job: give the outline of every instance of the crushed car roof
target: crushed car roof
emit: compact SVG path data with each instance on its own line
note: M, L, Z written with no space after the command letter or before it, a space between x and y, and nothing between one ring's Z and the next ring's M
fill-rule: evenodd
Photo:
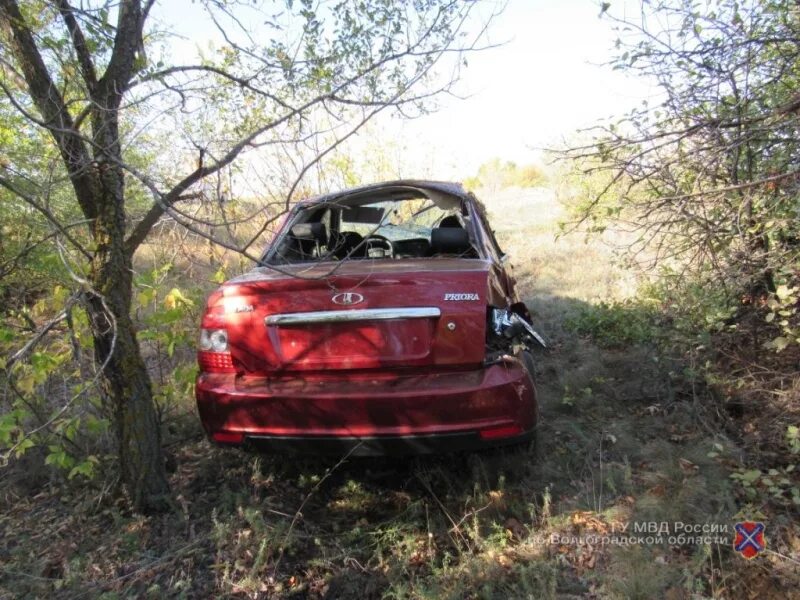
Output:
M384 192L417 190L423 192L432 192L436 195L443 194L463 199L471 196L460 183L452 182L417 180L409 179L407 180L398 180L365 185L320 195L303 200L297 204L304 206L333 202L347 197L358 196L375 192Z

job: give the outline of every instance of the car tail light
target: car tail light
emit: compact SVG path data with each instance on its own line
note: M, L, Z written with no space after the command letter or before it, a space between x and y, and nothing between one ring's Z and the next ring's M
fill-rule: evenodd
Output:
M241 444L244 440L244 434L239 432L226 432L214 432L211 437L216 442L220 443Z
M201 329L198 356L198 363L201 371L206 372L236 372L229 349L227 329Z
M519 435L523 432L522 428L517 425L509 425L505 426L501 426L484 429L479 431L479 437L484 440L490 440L515 436Z
M236 370L233 364L232 358L230 353L221 353L200 351L198 354L198 364L202 372L235 372Z

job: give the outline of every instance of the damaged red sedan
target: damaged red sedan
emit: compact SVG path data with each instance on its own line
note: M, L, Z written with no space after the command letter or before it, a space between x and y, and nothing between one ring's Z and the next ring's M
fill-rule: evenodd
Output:
M409 180L372 185L322 196L296 205L261 258L261 265L244 275L228 281L210 296L202 319L196 397L203 426L213 442L271 450L366 455L451 451L528 442L535 436L538 412L530 346L544 343L531 326L528 310L519 300L502 254L477 199L457 184Z

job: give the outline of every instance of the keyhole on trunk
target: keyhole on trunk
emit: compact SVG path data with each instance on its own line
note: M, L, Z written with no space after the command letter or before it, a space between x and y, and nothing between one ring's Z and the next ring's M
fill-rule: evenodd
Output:
M456 325L455 322L448 322L447 324L447 328L449 331L453 331L456 329Z

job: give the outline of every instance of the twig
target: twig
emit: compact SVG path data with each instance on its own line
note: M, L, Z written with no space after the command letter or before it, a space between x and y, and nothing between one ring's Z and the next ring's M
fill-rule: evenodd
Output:
M764 551L768 554L774 555L780 558L788 561L797 565L800 565L800 561L775 551L773 550L767 549Z
M465 520L487 509L492 506L493 502L491 501L484 506L473 510L466 513L458 522L455 526L460 526ZM452 528L448 531L453 532L455 528ZM426 509L427 512L427 506Z
M445 516L450 522L452 526L450 532L455 532L471 553L473 549L468 539L461 530L460 526L452 517L443 504L432 490L428 483L419 476L419 474L414 474L422 484L425 489L438 505Z
M6 370L10 370L13 365L20 360L26 357L29 352L59 323L67 318L68 311L77 300L80 295L76 293L69 298L63 310L55 317L46 323L39 330L26 344L11 356L6 365Z

